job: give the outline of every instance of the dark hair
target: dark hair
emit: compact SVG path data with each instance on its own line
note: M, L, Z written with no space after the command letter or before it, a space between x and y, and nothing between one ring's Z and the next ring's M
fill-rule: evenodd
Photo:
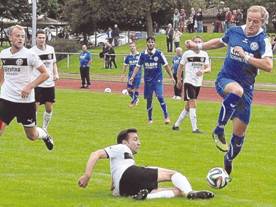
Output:
M148 43L149 40L153 40L155 43L155 38L153 36L149 36L149 38L148 36L146 40Z
M137 129L133 128L129 128L129 129L122 130L117 136L117 144L121 144L123 140L127 140L128 138L128 134L131 133L137 133Z
M42 34L46 35L46 34L43 30L39 30L36 32L36 36L38 36L38 34Z
M202 39L200 40L204 41L202 37L198 35L194 36L192 39L193 41L198 38L198 39Z

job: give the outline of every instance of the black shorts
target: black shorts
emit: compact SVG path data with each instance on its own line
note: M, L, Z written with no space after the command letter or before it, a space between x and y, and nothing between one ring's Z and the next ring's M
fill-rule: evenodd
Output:
M198 95L200 91L200 87L193 86L193 85L188 83L184 83L184 100L187 101L191 100L192 99L197 99Z
M22 124L27 127L32 127L36 125L36 111L35 102L31 103L16 103L12 102L2 99L0 99L0 119L8 125L13 119L15 117L17 118L17 122Z
M40 104L45 104L45 102L49 102L54 103L55 101L55 87L43 88L45 87L36 87L35 90L35 101L39 103Z
M158 189L158 181L157 183L158 175L158 169L156 168L148 168L135 166L131 166L124 172L121 178L120 183L119 191L121 196L129 196L137 194L140 190L145 189L146 189L150 192L154 189Z

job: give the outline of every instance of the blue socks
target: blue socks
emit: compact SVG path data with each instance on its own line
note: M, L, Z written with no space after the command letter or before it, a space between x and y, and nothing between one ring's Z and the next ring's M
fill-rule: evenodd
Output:
M164 116L165 119L169 117L168 116L167 107L163 97L158 97L158 100L162 109Z
M241 97L233 93L231 93L227 95L222 103L221 109L219 115L217 127L216 126L215 133L218 134L222 134L224 131L224 127L233 114L236 108L238 102L241 98Z
M243 137L239 137L239 136L233 134L228 152L225 154L224 158L224 162L225 170L226 170L228 174L230 174L232 170L232 160L240 153L242 146L244 142L244 135Z
M139 95L139 92L137 91L136 90L133 94L131 103L133 104L136 103Z

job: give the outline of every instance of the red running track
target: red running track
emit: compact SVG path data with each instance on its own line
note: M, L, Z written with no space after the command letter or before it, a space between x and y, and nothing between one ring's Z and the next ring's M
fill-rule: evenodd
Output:
M102 81L98 80L96 81L92 81L92 87L89 89L80 89L80 80L72 79L61 79L55 84L59 88L63 88L81 90L101 91L103 92L105 88L111 88L112 92L120 93L122 90L126 88L126 83L114 81ZM270 91L257 91L257 89L254 93L254 98L253 103L257 104L273 106L276 106L276 92ZM199 100L216 101L220 101L221 99L217 94L214 88L210 87L202 87L198 98ZM165 96L173 96L173 89L172 85L169 85L165 84L164 87ZM143 92L143 84L141 84L140 92Z

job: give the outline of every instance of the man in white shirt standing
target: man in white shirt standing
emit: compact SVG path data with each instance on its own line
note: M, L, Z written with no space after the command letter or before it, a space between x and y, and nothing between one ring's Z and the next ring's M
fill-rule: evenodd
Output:
M184 53L181 60L177 73L177 80L181 81L178 81L177 85L180 89L182 86L182 72L185 65L184 76L184 101L186 101L184 108L180 114L178 119L175 123L172 128L174 130L179 130L179 126L183 121L185 117L189 115L192 127L192 133L202 133L198 128L197 124L196 105L196 100L200 91L200 87L202 86L203 74L211 71L211 69L207 52L197 49L189 50ZM203 41L201 37L197 36L193 38L193 42L198 43L202 43Z
M46 67L48 73L50 77L45 81L39 85L35 88L35 93L36 109L37 107L37 110L39 105L44 104L45 106L45 110L43 114L43 121L42 128L46 130L48 129L48 126L51 120L53 111L53 104L55 101L55 81L59 79L59 76L57 68L55 52L54 48L51 46L46 44L46 35L44 31L43 30L39 30L36 34L36 46L31 47L31 51L38 55ZM40 75L39 71L35 70L34 72L34 76L37 77Z
M0 135L2 135L6 127L16 116L17 122L22 124L24 128L26 136L31 140L42 139L45 143L48 149L52 150L54 145L52 139L45 130L36 126L36 114L34 92L34 88L49 78L46 67L45 66L36 54L32 53L31 51L24 47L25 39L25 33L24 28L18 25L10 27L9 34L9 38L11 43L11 47L1 51L0 56L1 61L0 74L0 83L2 83L0 95ZM35 79L33 79L33 70L38 70L41 74Z
M78 186L85 188L88 184L93 172L93 170L98 160L106 158L110 159L110 166L112 178L113 192L113 196L131 196L135 199L139 199L140 200L145 199L166 198L170 198L178 196L184 196L190 199L209 199L215 196L213 193L208 191L193 191L189 182L185 176L178 172L173 170L156 167L140 167L135 165L134 156L138 151L141 144L136 129L130 128L120 132L117 137L117 145L114 145L92 152L86 166L85 174L79 178ZM174 186L173 188L158 188L158 182L171 181Z

